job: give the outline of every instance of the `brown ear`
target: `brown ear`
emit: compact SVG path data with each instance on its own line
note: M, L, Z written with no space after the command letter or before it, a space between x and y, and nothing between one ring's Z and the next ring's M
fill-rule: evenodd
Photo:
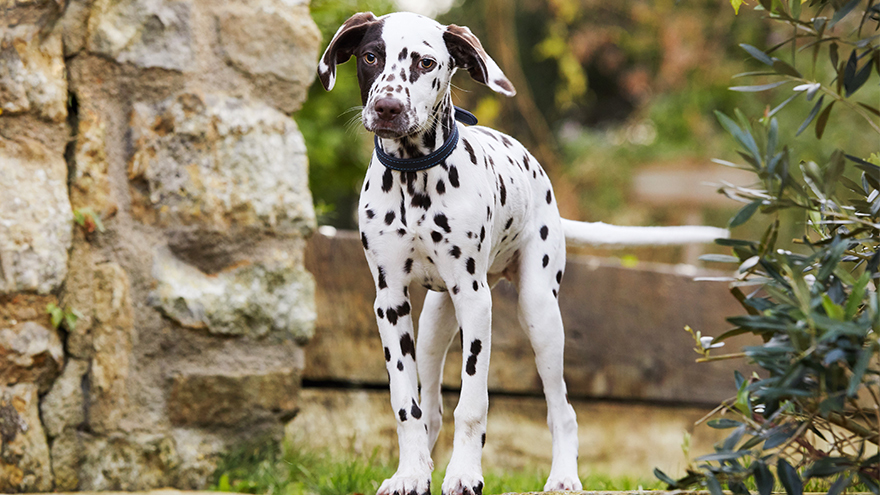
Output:
M377 19L372 12L361 12L350 17L338 30L325 51L319 63L317 72L323 86L328 91L332 89L335 83L336 75L336 65L346 62L354 53L367 30Z
M447 47L454 60L457 67L468 70L472 78L479 82L488 86L495 91L510 97L516 95L516 90L491 57L486 53L479 40L467 27L458 26L453 24L447 27L443 37Z

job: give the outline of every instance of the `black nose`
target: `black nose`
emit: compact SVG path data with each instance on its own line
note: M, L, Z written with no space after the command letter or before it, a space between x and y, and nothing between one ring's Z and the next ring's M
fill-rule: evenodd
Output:
M395 119L403 110L403 105L398 99L386 97L387 98L382 98L375 102L374 109L380 119L389 122Z

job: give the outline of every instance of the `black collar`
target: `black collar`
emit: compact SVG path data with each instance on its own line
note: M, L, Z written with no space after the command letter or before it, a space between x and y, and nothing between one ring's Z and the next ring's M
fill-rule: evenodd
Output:
M378 136L374 136L374 145L377 158L385 167L399 171L418 171L427 169L437 165L444 161L455 149L458 143L459 137L458 125L454 125L451 133L442 146L433 152L425 156L414 158L403 159L390 156L381 149ZM455 111L455 119L467 125L477 125L477 119L474 115L467 111L458 107L454 107Z

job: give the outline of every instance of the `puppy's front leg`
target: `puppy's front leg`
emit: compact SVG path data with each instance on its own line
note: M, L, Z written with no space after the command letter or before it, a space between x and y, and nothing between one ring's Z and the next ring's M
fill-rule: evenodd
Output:
M492 305L490 288L484 275L481 280L476 279L464 289L451 296L461 329L463 357L461 392L458 404L454 412L455 427L453 453L447 469L442 488L443 495L481 495L483 486L481 463L482 448L485 442L488 405L488 374L491 343L491 309Z
M430 479L433 466L428 447L428 433L419 402L415 347L410 302L404 279L393 274L388 274L383 267L370 263L376 282L377 295L374 306L383 347L387 371L389 376L391 405L397 420L400 459L397 472L381 485L377 495L430 495Z

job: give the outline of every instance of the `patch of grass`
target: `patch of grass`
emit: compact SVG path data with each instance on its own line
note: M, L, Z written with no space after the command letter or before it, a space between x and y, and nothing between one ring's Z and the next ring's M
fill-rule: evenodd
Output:
M328 452L319 452L308 450L292 444L286 444L283 448L274 443L251 444L229 454L219 463L211 490L215 491L278 495L374 495L382 482L393 474L396 468L396 460L384 459L375 451L369 455L351 453L343 455L333 455ZM542 491L548 473L539 469L504 472L488 470L484 472L484 494L488 495L512 492ZM658 480L636 480L629 478L614 478L602 475L590 475L581 477L585 490L615 490L660 489L664 486ZM445 470L435 469L432 478L432 492L439 495Z

